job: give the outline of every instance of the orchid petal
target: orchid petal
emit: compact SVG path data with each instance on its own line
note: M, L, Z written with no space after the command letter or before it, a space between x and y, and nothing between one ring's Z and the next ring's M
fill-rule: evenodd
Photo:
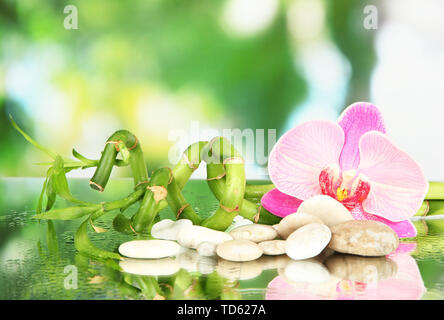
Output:
M275 215L280 217L284 217L288 215L296 212L300 205L303 201L294 197L288 195L281 192L277 189L273 189L268 192L262 197L261 202L262 206L267 210Z
M399 238L407 238L416 237L417 233L416 229L412 222L408 220L404 220L399 222L394 222L372 214L365 211L362 206L358 205L351 212L354 219L359 220L369 220L378 221L383 223L390 227L390 228L396 232Z
M386 132L382 116L376 106L366 102L358 102L347 107L339 118L338 123L343 129L345 136L345 142L340 157L340 165L343 170L357 169L360 161L359 149L358 147L361 136L369 131L378 131L382 133Z
M403 221L414 215L419 209L428 190L428 183L420 167L412 158L392 144L388 138L383 134L374 130L363 135L360 141L359 147L360 151L360 164L358 168L358 172L363 174L368 178L370 185L370 191L366 200L364 200L363 205L365 211L395 222Z
M283 135L278 141L271 152L269 158L268 171L271 179L279 191L302 200L307 199L315 195L321 194L319 182L319 175L322 169L331 164L337 164L339 160L339 156L344 142L344 134L342 129L335 123L328 121L323 121L319 120L304 123L294 128Z

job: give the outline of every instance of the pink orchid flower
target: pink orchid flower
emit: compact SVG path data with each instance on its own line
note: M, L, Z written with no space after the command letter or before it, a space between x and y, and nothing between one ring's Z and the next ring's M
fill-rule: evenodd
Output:
M276 215L282 217L295 212L303 201L316 195L329 195L343 204L357 220L376 220L387 224L402 238L416 236L416 229L408 219L418 211L428 190L428 184L420 167L410 156L396 147L385 135L386 131L381 114L373 104L360 102L351 105L343 113L337 123L319 120L306 122L293 128L280 138L270 153L268 167L269 176L276 188L264 195L261 201L264 208Z

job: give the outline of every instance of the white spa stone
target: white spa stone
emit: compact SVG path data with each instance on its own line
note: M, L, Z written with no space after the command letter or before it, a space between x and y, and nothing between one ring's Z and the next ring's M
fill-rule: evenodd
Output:
M167 257L176 255L180 251L181 247L175 242L167 240L135 240L127 242L120 245L118 251L124 256L132 258L147 259L155 259Z
M399 244L399 239L397 234L390 227L383 223L378 221L364 220L352 220L331 227L332 237L328 247L338 252L366 256L384 256L395 250Z
M187 226L181 229L177 235L177 240L180 245L187 248L197 249L200 243L205 242L211 242L217 244L219 244L233 239L231 235L224 232L211 229L201 226L196 226Z
M278 236L277 232L273 227L269 225L259 224L250 224L246 225L233 229L229 234L234 238L232 239L247 240L252 241L256 243L274 239Z
M181 219L174 221L169 219L165 219L160 221L153 225L151 230L151 234L154 238L168 240L177 240L177 235L179 231L183 228L187 226L192 226L192 221L187 219Z
M216 251L217 255L222 258L226 260L232 261L239 262L251 261L259 258L263 254L263 250L259 245L254 242L248 240L244 240L233 240L227 241L218 245Z
M324 223L319 217L303 212L297 212L292 214L285 216L278 224L274 226L278 233L281 238L286 239L292 232L305 225L311 223Z
M259 243L259 246L263 249L263 253L267 255L280 255L285 254L285 245L286 241L284 240L267 240L269 241L264 241Z
M329 243L331 236L330 229L326 225L318 223L311 223L300 228L293 232L286 240L285 249L287 255L294 260L301 260L314 257L321 253L323 250Z
M303 212L320 218L323 223L329 227L330 227L336 224L351 220L354 220L350 212L345 206L335 199L329 196L325 195L318 195L310 198L302 202L297 211L297 213Z

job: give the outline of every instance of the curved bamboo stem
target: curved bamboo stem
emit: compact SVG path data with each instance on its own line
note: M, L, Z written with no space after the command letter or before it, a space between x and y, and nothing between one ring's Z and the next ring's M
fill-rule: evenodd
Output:
M231 225L235 216L239 214L244 196L246 182L244 165L244 161L241 155L235 149L228 140L222 137L217 137L208 143L206 147L208 151L204 155L204 160L209 164L223 164L225 171L225 176L226 182L223 194L220 200L220 206L213 215L202 222L203 226L218 230L225 230Z
M142 150L137 138L130 132L126 130L119 130L110 136L106 143L104 150L99 161L95 173L90 181L90 185L94 190L103 191L109 179L113 166L119 161L116 159L118 152L124 152L124 156L129 151L129 161L132 171L136 188L142 187L146 183L148 183L148 172L145 163Z
M243 199L242 204L240 208L239 214L245 218L250 220L256 223L267 224L274 224L278 223L282 219L274 215L269 212L261 206L259 206L252 202L246 199ZM219 201L222 198L225 187L225 170L223 165L219 164L207 164L207 182L212 192Z
M170 168L160 168L154 172L147 188L139 209L133 217L132 220L132 226L137 233L148 233L148 228L153 222L159 211L159 203L166 198L168 193L167 188L171 182L173 177Z

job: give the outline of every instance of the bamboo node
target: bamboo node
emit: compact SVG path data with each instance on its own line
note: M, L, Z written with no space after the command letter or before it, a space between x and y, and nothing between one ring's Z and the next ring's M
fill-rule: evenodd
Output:
M209 178L207 178L207 181L218 180L219 180L225 177L226 173L225 172L217 176Z
M119 143L123 143L124 142L120 140L112 141L114 140L109 140L105 143L108 144L114 144L115 148L117 152L120 152L119 146L118 148Z
M135 185L134 189L136 189L141 185L149 183L149 181L147 180L143 180L145 181L141 181Z
M424 217L427 215L430 209L430 205L429 201L425 201L426 205L426 209L425 209L423 214L421 215Z
M227 158L223 160L223 164L226 165L227 163L232 164L244 164L244 159L241 157L231 157Z
M130 229L136 234L137 234L137 233L131 224L129 224Z
M127 147L128 151L130 151L137 147L138 143L139 142L137 137L135 136L134 135L135 141L134 145L128 148Z
M90 180L89 183L91 185L95 186L96 188L99 192L103 192L104 190L104 188L100 185L95 182Z
M188 156L184 153L183 156L184 161L185 161L189 168L193 170L193 171L197 169L199 166L199 164L195 165L189 160Z
M185 208L186 208L191 205L188 204L188 203L184 205L178 210L177 216L176 214L176 219L178 219L180 215L181 215Z
M239 205L235 205L237 206L234 208L230 208L226 206L225 206L221 203L220 202L220 207L224 210L230 213L234 212L239 211Z
M170 174L170 177L168 183L167 183L168 185L171 184L172 180L173 182L174 177L172 169L169 167L165 167L167 166L163 167L164 168L168 169Z
M258 209L257 213L253 218L254 223L258 223L258 222L260 218L260 214L262 206L259 206Z

